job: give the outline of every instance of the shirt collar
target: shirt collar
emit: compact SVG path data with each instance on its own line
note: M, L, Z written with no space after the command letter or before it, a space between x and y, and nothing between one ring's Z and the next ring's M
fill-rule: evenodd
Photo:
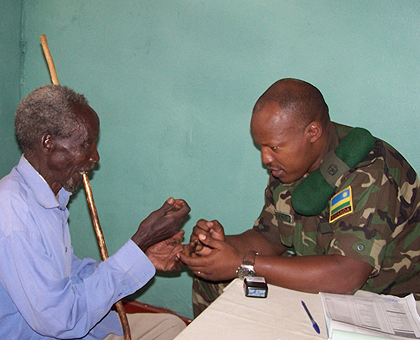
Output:
M42 206L47 209L52 208L58 208L65 209L68 203L71 193L63 188L61 188L59 192L57 197L56 197L48 184L45 180L26 159L23 154L16 168L21 175L23 179L30 188L34 195L37 202Z

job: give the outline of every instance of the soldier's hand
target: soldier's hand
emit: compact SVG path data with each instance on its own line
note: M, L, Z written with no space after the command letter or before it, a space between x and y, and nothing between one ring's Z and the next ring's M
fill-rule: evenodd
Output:
M205 220L201 219L197 221L196 225L193 229L192 233L190 237L190 244L189 242L190 251L196 254L202 255L206 255L209 253L210 249L204 246L200 241L199 236L204 234L206 237L210 236L214 239L222 241L226 240L225 239L225 235L223 226L216 220L210 221Z
M207 254L199 256L190 256L183 252L177 255L181 261L186 264L193 273L198 276L207 280L214 281L221 281L231 279L236 277L236 269L241 263L243 254L237 249L226 242L215 239L211 236L207 236L203 234L199 234L199 242L210 251Z

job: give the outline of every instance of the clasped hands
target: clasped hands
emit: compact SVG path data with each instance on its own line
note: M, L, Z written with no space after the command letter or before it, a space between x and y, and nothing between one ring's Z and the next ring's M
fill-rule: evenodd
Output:
M140 225L137 232L133 235L132 239L146 254L157 270L166 271L180 270L184 263L196 275L205 279L217 281L230 279L236 276L236 269L241 260L241 253L235 248L226 242L226 238L223 227L217 220L209 221L202 219L198 221L193 229L189 243L182 244L185 231L179 229L182 222L191 210L185 200L169 198L161 208L151 213Z
M180 261L187 265L194 274L204 279L212 281L221 281L231 279L236 276L236 269L241 262L242 255L238 250L227 242L223 227L217 220L209 221L202 219L197 222L193 230L188 244L183 245L183 250L177 255Z

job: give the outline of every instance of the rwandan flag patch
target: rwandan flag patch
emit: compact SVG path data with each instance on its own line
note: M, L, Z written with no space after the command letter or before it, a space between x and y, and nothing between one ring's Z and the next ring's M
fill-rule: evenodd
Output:
M330 215L329 222L331 223L344 216L349 214L353 212L352 192L350 186L349 186L332 197L330 201Z

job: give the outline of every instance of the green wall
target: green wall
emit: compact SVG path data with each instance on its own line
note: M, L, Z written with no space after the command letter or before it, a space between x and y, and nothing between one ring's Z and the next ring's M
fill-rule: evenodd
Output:
M11 167L15 165L19 158L20 154L14 134L14 112L20 99L21 63L23 61L21 51L24 51L25 47L21 42L21 19L22 5L21 1L13 0L1 0L0 9L0 140L1 150L0 159L0 178L10 172Z
M296 0L222 1L163 0L159 1L118 0L32 0L23 2L22 41L25 59L19 74L2 66L1 94L10 92L11 102L19 95L18 86L9 89L9 83L17 84L22 76L21 96L50 81L38 35L46 34L61 83L85 94L101 118L100 165L91 182L98 211L110 254L115 252L133 233L141 220L170 196L185 198L193 210L184 227L188 238L197 218L218 219L230 234L250 228L261 210L267 177L249 132L249 120L253 103L265 89L279 78L294 77L306 80L317 86L324 94L334 120L346 124L366 127L398 148L416 169L420 169L420 156L417 151L418 122L420 115L420 2L416 0L394 1L385 0L357 1ZM159 275L135 297L141 301L173 309L183 315L192 316L190 292L191 276L185 271L174 275ZM85 201L85 195L81 190L72 201L70 223L76 255L100 258ZM14 22L20 20L19 7L8 0L14 18L4 30L9 30L13 37L1 44L12 51L5 56L7 64L19 64L19 39ZM2 98L2 131L9 139L13 130L10 105L5 108ZM2 149L2 157L15 158L16 146L9 142Z

